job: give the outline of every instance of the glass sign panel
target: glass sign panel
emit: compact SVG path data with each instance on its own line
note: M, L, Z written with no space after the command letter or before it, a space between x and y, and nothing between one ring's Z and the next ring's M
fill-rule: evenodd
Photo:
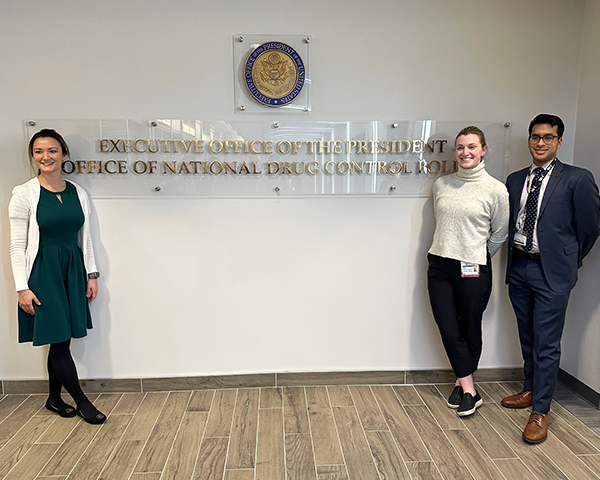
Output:
M83 186L94 196L186 196L213 197L339 195L388 195L429 196L434 179L456 170L453 146L455 135L468 123L424 121L361 121L357 122L317 121L240 122L167 119L144 120L130 119L101 120L97 119L27 119L28 137L43 128L53 128L63 135L71 151L71 156L63 165L64 176ZM503 182L507 174L510 133L509 123L477 123L485 133L489 146L485 159L487 171Z

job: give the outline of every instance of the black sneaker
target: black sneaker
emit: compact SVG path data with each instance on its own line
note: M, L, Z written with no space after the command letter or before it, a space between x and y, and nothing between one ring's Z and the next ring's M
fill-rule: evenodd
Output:
M449 408L455 409L459 408L461 401L463 397L463 388L459 385L458 385L454 387L454 388L448 399L447 404Z
M463 396L457 411L458 416L468 416L474 414L478 407L480 407L483 403L482 398L477 391L474 398L470 393L466 392Z

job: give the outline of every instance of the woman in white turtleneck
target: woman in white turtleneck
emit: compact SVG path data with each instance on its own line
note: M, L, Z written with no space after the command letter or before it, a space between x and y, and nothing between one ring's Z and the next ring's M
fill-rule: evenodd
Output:
M428 288L433 314L453 370L457 378L454 389L448 400L448 406L456 409L459 416L472 415L482 403L482 399L475 389L472 374L477 370L482 348L482 317L490 297L492 285L491 257L498 251L508 234L509 208L508 194L504 184L490 176L485 169L484 156L488 149L484 134L478 127L470 126L459 131L455 143L455 153L458 166L458 172L439 178L433 186L433 198L436 227L432 245L429 251Z

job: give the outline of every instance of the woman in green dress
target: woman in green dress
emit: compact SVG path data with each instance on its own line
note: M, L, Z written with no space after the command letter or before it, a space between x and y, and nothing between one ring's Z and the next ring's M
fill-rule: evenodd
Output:
M11 233L10 253L18 299L19 342L33 342L34 346L49 344L48 366L49 394L45 407L63 417L81 416L88 423L99 424L106 420L106 416L93 406L81 389L75 365L70 350L71 338L83 338L92 326L88 304L94 300L98 293L97 279L99 275L95 263L89 225L90 206L88 196L82 188L63 179L61 175L62 164L69 154L68 146L60 134L50 129L44 129L32 136L28 148L29 158L38 172L37 177L13 189L9 210ZM65 403L60 396L63 386L76 403L76 408Z

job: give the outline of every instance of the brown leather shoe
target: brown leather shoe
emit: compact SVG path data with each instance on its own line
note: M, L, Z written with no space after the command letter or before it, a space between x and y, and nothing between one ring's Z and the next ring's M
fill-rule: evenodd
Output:
M528 443L533 444L537 444L546 440L549 421L549 418L548 414L542 414L538 412L532 411L523 433L523 440Z
M509 408L516 408L514 409L526 408L532 406L533 400L532 391L522 391L518 393L504 398L503 398L501 402L502 406Z

